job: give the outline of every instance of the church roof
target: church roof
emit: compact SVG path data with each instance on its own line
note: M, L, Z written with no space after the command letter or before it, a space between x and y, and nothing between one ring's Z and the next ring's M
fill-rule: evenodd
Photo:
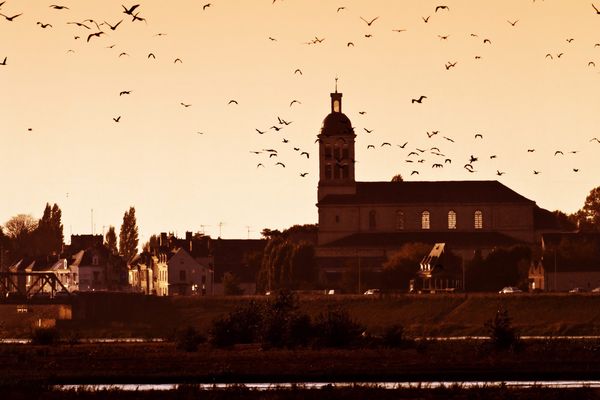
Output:
M535 203L497 181L411 181L409 182L356 182L356 194L338 194L328 195L320 201L319 205L369 204L412 203L418 204L447 203L475 204L484 203Z
M323 122L321 133L326 136L335 135L354 135L354 130L351 123L350 119L344 114L340 112L333 112L326 116Z
M523 244L523 242L511 237L498 232L480 231L476 232L444 231L439 232L433 231L419 231L415 232L366 232L353 234L324 245L324 247L374 247L383 248L398 247L406 243L424 243L428 244L443 243L453 248L468 247L479 247L483 248L506 247Z

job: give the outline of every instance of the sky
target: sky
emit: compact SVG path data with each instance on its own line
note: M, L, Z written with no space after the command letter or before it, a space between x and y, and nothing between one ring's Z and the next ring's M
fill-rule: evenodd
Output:
M361 181L388 181L398 172L407 180L498 180L546 209L573 212L581 208L589 191L599 185L600 143L591 139L600 137L600 18L589 1L555 0L468 1L388 0L214 0L192 0L116 2L104 0L4 1L0 13L15 19L0 18L0 66L0 165L3 187L0 203L0 224L21 212L39 218L47 201L62 208L65 238L72 234L104 233L110 224L119 228L125 211L134 205L142 244L154 233L196 231L225 238L258 238L263 228L283 229L294 224L317 223L318 146L314 141L327 114L336 76L343 96L343 111L351 120L356 132L356 178ZM139 3L134 13L146 21L134 21L123 10ZM419 161L408 153L418 148L427 150ZM463 167L472 156L478 158L471 173ZM262 149L277 148L279 156L270 158ZM421 104L410 100L426 95ZM293 123L283 126L277 117ZM444 156L430 153L433 146Z

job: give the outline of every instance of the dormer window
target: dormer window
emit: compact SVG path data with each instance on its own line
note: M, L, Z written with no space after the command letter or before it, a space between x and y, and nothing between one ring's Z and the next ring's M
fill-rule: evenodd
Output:
M474 228L477 229L482 229L483 227L483 218L482 211L478 210L476 210L474 214Z
M430 229L430 214L428 210L422 212L421 224L423 230L427 230Z
M456 212L452 210L448 212L448 229L452 230L456 229Z

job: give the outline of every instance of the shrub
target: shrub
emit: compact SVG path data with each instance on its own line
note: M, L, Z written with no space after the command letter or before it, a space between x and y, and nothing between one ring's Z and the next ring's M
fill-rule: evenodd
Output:
M382 343L384 347L394 348L399 347L403 345L406 339L404 334L404 330L403 326L398 324L393 325L389 326L384 331L382 339Z
M213 321L212 326L209 332L211 344L220 347L227 347L239 343L254 343L259 339L262 327L263 315L263 311L261 305L251 300L246 306L239 307L227 315L219 318Z
M346 347L354 345L358 343L364 330L363 326L352 320L348 312L344 309L339 308L329 310L325 313L320 314L317 318L314 326L317 345L327 347Z
M193 327L190 326L178 332L175 339L176 343L176 348L183 351L188 352L195 352L198 350L198 346L206 341L206 338Z
M56 343L59 339L59 333L57 329L52 327L53 328L35 328L32 333L31 338L31 343L35 345L51 345Z
M514 349L520 341L519 336L515 329L511 325L511 320L507 310L501 307L499 307L495 314L493 319L486 321L485 325L484 325L488 332L491 344L496 350L506 350L512 348Z

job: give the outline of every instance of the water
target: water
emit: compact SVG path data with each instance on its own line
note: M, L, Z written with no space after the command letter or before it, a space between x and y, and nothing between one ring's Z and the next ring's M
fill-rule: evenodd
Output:
M251 390L263 391L298 388L307 389L321 389L326 387L343 388L358 386L375 387L392 390L397 389L421 388L432 389L457 385L465 389L474 388L504 386L510 388L529 388L538 387L562 389L583 388L583 387L600 388L600 380L565 380L561 381L447 381L425 382L325 382L249 383L240 384L222 383L207 383L193 384L201 390L221 390L233 387L241 387ZM172 391L186 385L170 383L172 384L112 384L90 385L53 385L54 390L84 390L98 391L109 390L132 391Z
M166 340L162 338L83 338L81 339L77 339L78 343L97 344L128 343L150 343L165 342ZM31 343L31 339L5 338L0 340L0 344L27 344Z

